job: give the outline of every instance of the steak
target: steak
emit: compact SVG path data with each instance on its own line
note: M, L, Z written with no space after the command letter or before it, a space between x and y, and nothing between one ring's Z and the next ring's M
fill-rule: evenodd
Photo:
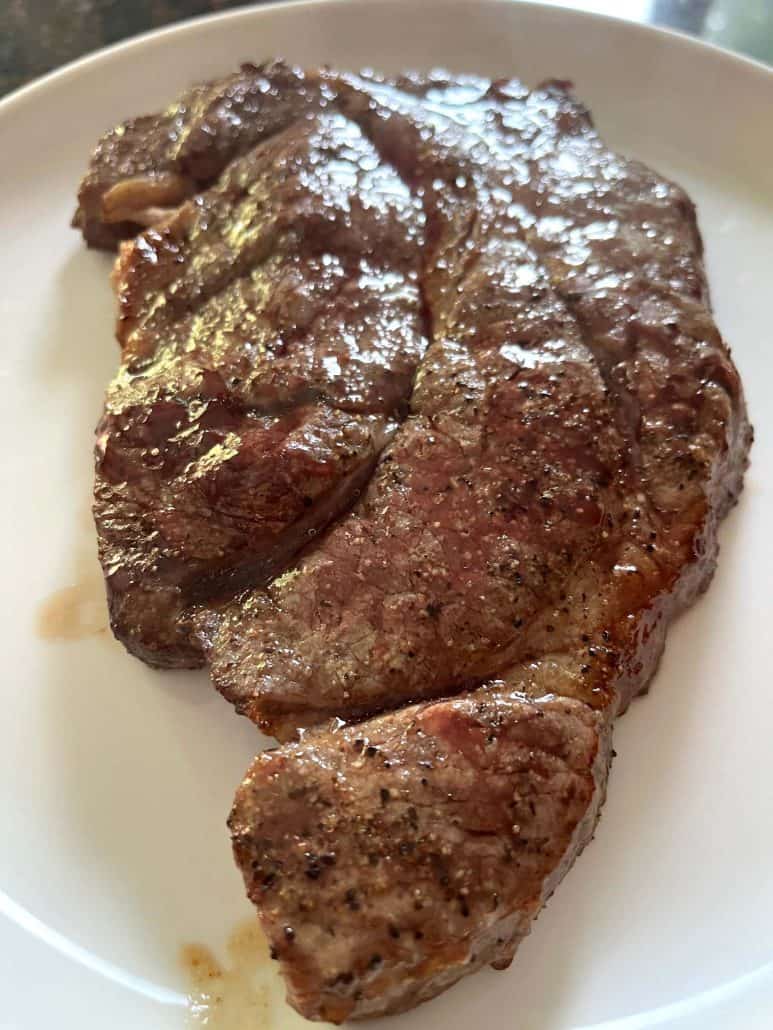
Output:
M606 148L565 82L549 82L531 92L518 82L445 76L302 73L275 63L196 90L174 108L104 142L81 193L80 221L93 243L109 244L147 219L154 225L124 247L117 266L123 367L110 392L98 448L97 517L115 624L135 652L156 664L210 662L214 683L236 707L285 744L257 758L239 789L230 819L235 856L288 985L288 999L306 1018L337 1021L399 1011L433 996L483 964L506 967L540 909L593 832L606 789L613 722L654 675L670 621L707 586L716 564L718 523L740 492L751 437L740 380L712 319L694 208L683 189ZM123 190L142 161L142 180L184 175L186 203L176 212L111 211L110 190ZM175 117L196 137L196 174L170 141ZM142 156L117 141L136 131L138 140L165 139ZM234 81L249 99L228 116Z
M303 544L347 505L365 482L382 447L394 431L410 396L414 370L425 344L418 276L423 215L414 198L353 124L338 114L322 114L294 124L231 164L216 186L182 205L177 212L122 247L114 277L119 299L118 337L122 348L122 367L109 389L97 440L95 515L114 631L131 651L155 666L192 666L203 663L201 652L190 632L190 612L276 575Z

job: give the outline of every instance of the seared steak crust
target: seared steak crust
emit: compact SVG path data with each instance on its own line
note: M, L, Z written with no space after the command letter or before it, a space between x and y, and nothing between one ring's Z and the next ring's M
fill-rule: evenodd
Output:
M274 576L309 538L346 506L368 477L378 453L394 431L410 395L415 367L424 349L423 314L417 279L423 216L414 198L353 124L336 114L323 114L290 127L231 164L216 186L182 205L176 213L122 247L114 277L119 300L118 336L122 349L122 368L110 388L98 432L95 513L114 631L132 652L154 665L201 665L202 655L188 628L190 610Z

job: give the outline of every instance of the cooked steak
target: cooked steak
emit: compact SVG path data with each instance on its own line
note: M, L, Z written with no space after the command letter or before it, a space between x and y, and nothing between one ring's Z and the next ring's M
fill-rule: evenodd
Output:
M363 82L367 128L422 193L429 222L423 285L434 333L412 396L411 415L387 450L360 504L287 576L230 609L212 646L212 672L218 686L244 712L281 740L327 716L356 717L423 697L437 697L499 673L512 661L577 642L580 613L563 611L575 578L589 585L585 594L626 604L632 591L646 608L691 558L707 516L705 492L723 452L746 437L738 379L709 315L694 212L682 190L638 164L625 161L603 147L583 110L557 85L530 94L518 84L432 84L429 116L422 101L388 86ZM618 569L638 569L632 585Z
M423 215L408 190L352 124L339 115L325 114L290 127L231 164L217 185L123 248L116 267L122 367L110 388L98 432L95 513L114 631L130 650L154 665L201 665L202 655L188 631L189 610L274 576L303 543L351 501L401 417L410 395L414 369L424 347L418 277Z
M250 87L269 70L243 69L249 103L228 125L229 82L198 88L211 114L193 149L206 175L176 156L166 117L198 126L190 101L138 129L136 140L163 138L137 174L147 179L186 175L182 195L197 194L171 216L136 205L114 224L109 192L134 177L137 143L104 143L84 188L81 220L92 242L108 242L146 220L159 222L124 248L117 268L124 366L109 396L98 452L97 514L115 624L135 652L158 664L198 662L205 646L217 687L247 715L288 744L257 759L238 792L230 822L237 861L288 983L290 1001L307 1017L337 1021L397 1011L430 997L485 963L506 966L543 904L592 833L605 790L612 722L654 674L670 620L708 584L716 561L718 523L740 491L751 436L738 375L712 320L693 205L678 186L608 150L564 83L537 88L470 77L305 74L270 65L285 86ZM272 581L309 533L328 524L288 572Z

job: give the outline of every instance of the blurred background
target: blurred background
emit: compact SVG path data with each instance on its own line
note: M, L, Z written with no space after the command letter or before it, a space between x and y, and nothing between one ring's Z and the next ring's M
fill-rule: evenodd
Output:
M238 0L0 0L0 95L85 54L138 33L186 18L248 5ZM769 63L773 64L773 0L590 0L578 2L563 0L561 5L676 29Z

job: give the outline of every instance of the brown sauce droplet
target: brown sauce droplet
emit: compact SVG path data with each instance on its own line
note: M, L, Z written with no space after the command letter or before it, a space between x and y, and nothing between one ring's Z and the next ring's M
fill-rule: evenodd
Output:
M100 577L88 578L83 581L58 590L42 601L38 608L36 620L36 629L38 637L48 640L77 640L104 633L108 630L108 615L103 581Z
M278 964L270 959L268 946L257 920L249 920L235 929L227 941L227 965L223 966L208 947L198 944L184 945L179 956L190 985L188 996L188 1026L192 1029L205 1027L209 1030L303 1030L310 1025L285 1003L285 988L279 972Z

